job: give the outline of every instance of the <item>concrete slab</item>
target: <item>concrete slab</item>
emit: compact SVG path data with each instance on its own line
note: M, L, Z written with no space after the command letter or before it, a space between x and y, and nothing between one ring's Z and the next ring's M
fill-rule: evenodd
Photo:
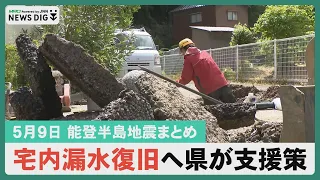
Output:
M66 112L62 114L65 116L70 115L76 112L83 112L87 111L87 105L72 105L70 106L71 108L71 112Z
M265 121L276 122L283 122L283 116L282 111L276 110L260 110L256 112L256 119Z

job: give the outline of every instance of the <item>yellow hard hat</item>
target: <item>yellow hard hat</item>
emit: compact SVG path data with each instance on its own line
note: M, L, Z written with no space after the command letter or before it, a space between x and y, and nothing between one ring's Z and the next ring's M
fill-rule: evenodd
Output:
M190 44L194 44L192 40L188 38L186 38L182 40L179 42L179 48L182 48Z

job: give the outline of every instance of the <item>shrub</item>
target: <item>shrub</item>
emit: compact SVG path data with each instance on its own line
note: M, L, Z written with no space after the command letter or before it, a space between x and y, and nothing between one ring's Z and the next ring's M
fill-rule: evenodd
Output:
M235 28L232 35L230 43L231 46L239 45L244 44L254 43L256 40L254 32L253 32L248 28L246 24L242 25L243 24L239 23L237 24L236 24L234 28Z
M239 66L239 71L238 73L239 79L243 79L250 78L255 75L254 74L255 70L252 64L249 60L241 60Z
M227 80L236 80L236 72L234 71L230 68L227 68L223 69L223 71L224 75Z
M15 89L16 89L22 86L28 86L28 83L26 75L25 77L24 69L19 56L16 48L14 45L10 44L5 46L5 81L7 82L11 82L12 84L12 88Z

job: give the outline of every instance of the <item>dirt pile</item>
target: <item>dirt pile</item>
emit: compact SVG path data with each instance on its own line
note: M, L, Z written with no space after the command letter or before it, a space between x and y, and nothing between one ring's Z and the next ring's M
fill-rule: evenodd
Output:
M148 101L140 95L131 90L125 90L120 93L120 94L118 99L108 104L96 119L99 120L154 120L153 111Z
M280 97L279 92L280 86L270 86L267 90L267 91L263 93L261 99L267 101L272 100L276 98Z
M232 84L228 85L230 86L235 97L238 99L246 97L249 94L247 93L252 93L256 94L262 92L254 86L247 86Z
M234 130L229 130L228 133L230 137L230 142L233 143L245 143L243 142L252 143L277 143L280 141L280 137L282 129L282 123L271 122L261 121L255 121L257 122L253 125L249 127L242 128Z
M39 97L43 104L44 110L40 110L47 112L42 116L38 118L43 119L48 119L62 116L62 110L61 112L62 105L60 99L58 95L55 87L56 83L54 78L53 78L51 70L49 66L46 62L44 57L39 51L36 45L32 43L32 39L24 34L22 34L17 37L16 42L17 50L24 68L26 75L28 78L30 86L32 90L32 95L34 95L37 100ZM20 95L15 100L21 100L20 96L23 92L27 93L27 97L31 98L29 93L24 89L18 93ZM28 111L26 110L16 111L18 117L22 117L17 113ZM15 101L11 101L14 103L20 103ZM19 105L12 105L17 107L21 105ZM23 108L23 106L20 107Z
M67 78L89 97L98 105L101 107L108 105L112 101L118 98L119 93L124 89L123 85L119 82L116 79L108 70L103 68L102 66L95 62L94 58L85 52L85 50L79 45L73 43L62 38L56 36L52 34L46 34L43 44L39 48L40 50L49 61Z
M44 106L43 102L40 97L34 95L31 90L27 87L21 87L11 95L10 96L10 103L15 113L16 119L21 120L45 120L42 118L47 118L48 116Z
M228 142L228 138L224 130L218 126L216 118L202 106L198 103L189 100L184 97L175 85L147 73L142 73L139 77L135 84L139 92L150 104L153 110L154 114L154 118L157 120L206 120L206 124L207 142L212 143L219 143Z
M219 126L224 129L228 130L229 129L236 129L242 127L250 126L250 125L254 124L255 120L256 108L254 104L233 104L227 103L225 104L213 105L209 105L205 106L206 109L217 118Z

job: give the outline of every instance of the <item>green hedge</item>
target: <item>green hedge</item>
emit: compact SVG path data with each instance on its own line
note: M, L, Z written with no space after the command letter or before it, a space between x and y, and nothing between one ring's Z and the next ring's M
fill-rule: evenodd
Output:
M14 45L9 44L5 46L5 81L7 82L11 82L12 84L12 89L17 89L22 86L28 86L28 82L26 77L24 73L24 69L21 62L16 48L15 45Z

